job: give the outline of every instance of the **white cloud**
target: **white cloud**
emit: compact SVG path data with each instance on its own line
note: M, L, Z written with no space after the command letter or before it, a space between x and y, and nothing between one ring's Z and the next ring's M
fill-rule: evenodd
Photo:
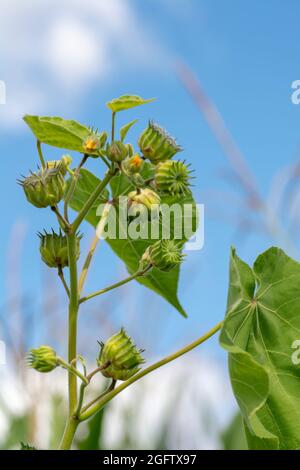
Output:
M64 106L56 96L63 95L66 108L74 105L91 86L108 78L110 73L117 73L134 63L139 67L152 66L160 61L165 54L160 46L146 30L128 0L66 0L62 2L58 0L32 0L25 2L18 0L2 0L1 5L0 25L1 35L4 39L0 44L0 56L1 74L0 79L5 81L7 90L7 104L0 106L0 124L7 126L20 124L22 115L26 112L30 113L48 111L52 104L61 105L58 111L63 112Z
M68 18L61 18L54 22L49 31L46 38L46 50L49 52L45 58L45 66L58 81L60 85L75 89L86 81L103 76L105 69L105 65L107 58L104 44L101 42L97 44L97 38L93 31L90 31L87 25L83 25L75 19L72 19Z

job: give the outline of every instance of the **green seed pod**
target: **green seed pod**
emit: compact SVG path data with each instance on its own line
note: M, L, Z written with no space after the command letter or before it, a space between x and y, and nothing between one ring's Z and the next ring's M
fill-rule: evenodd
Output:
M111 337L104 343L100 343L101 347L99 357L97 361L99 367L106 366L101 372L105 377L124 381L130 378L140 370L139 366L145 362L141 354L144 350L138 350L123 328L116 334Z
M40 238L40 251L41 257L45 264L52 268L63 268L68 266L68 248L67 237L63 235L61 231L57 235L53 230L51 234L46 232L37 234ZM82 237L78 234L76 237L76 259L78 259L80 255L80 241Z
M56 354L55 350L49 346L40 346L39 348L30 350L26 357L27 362L28 366L40 372L45 373L50 372L56 368L59 364Z
M151 209L154 205L159 205L161 201L159 196L156 192L151 189L147 188L143 189L142 189L130 192L128 195L128 197L130 201L145 205L147 209Z
M184 255L182 254L180 244L175 242L174 240L162 239L164 240L159 240L152 245L147 248L141 259L140 268L143 269L150 265L162 271L167 272L173 269L183 261Z
M41 208L57 205L63 197L65 189L65 184L64 177L61 171L61 166L59 165L52 168L45 168L36 173L31 173L30 175L19 182L23 188L28 201L35 206Z
M138 143L141 151L145 157L149 159L152 163L156 163L170 159L178 152L182 150L182 149L171 136L167 134L165 130L150 120L148 127L142 133L139 138Z
M72 162L72 157L69 155L63 155L61 159L62 160L47 161L46 163L46 167L47 169L51 169L59 167L61 172L63 176L65 176L67 172L67 168L69 167Z
M189 187L190 171L188 166L184 162L180 161L167 160L167 161L159 163L156 168L154 181L158 190L174 195L182 194L186 193Z
M132 145L133 144L128 143L126 144L125 145L126 149L127 147L128 153L128 157L132 157L134 154L134 149Z
M160 204L161 200L158 194L149 188L145 188L130 192L128 195L128 205L129 209L136 207L140 213L144 212L147 217L158 218L160 211Z
M131 176L138 173L142 170L144 163L143 159L137 154L125 159L122 163L122 169L126 175Z
M124 144L120 141L116 141L112 143L113 144L107 146L107 155L108 157L112 162L119 163L126 159L128 155L128 149L125 144Z

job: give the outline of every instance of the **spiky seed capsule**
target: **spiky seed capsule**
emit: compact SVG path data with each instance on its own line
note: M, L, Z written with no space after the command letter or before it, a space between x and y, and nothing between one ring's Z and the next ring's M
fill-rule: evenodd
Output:
M138 173L142 170L144 162L142 158L137 154L136 154L131 157L127 158L122 163L122 169L126 175L131 176L134 174Z
M46 164L46 168L48 169L59 168L63 176L65 176L67 172L67 168L69 167L72 162L72 157L69 155L63 155L61 159L62 160L47 161Z
M156 168L155 175L155 181L157 189L163 192L168 193L172 195L176 195L183 194L187 192L189 188L190 172L189 168L184 162L180 161L171 160L167 160L167 161L159 163Z
M27 355L26 359L28 366L40 372L45 373L50 372L56 368L59 365L55 350L49 346L45 346L43 345L38 348L30 350Z
M133 191L128 194L128 202L129 212L135 215L136 210L141 213L145 213L146 218L158 218L160 211L160 204L161 200L158 194L154 191L148 188L138 189L140 190Z
M107 155L108 157L112 162L119 163L126 159L128 155L128 149L125 144L124 144L120 141L116 141L112 143L113 144L107 146Z
M62 174L60 165L49 168L42 169L36 173L31 173L30 175L19 182L23 188L27 199L30 203L39 208L57 205L63 197L65 189L65 183L63 174Z
M150 121L148 126L142 133L139 138L138 143L141 151L145 157L149 159L152 163L156 163L170 159L178 152L183 149L176 143L175 139L170 136L165 130L158 125L151 121Z
M63 268L69 265L68 258L68 248L67 237L63 235L61 231L57 235L53 230L52 233L47 233L46 231L43 233L39 233L40 241L40 251L41 257L45 264L52 268ZM80 255L80 241L82 237L78 234L76 237L76 259L78 259Z
M173 240L163 239L164 240L159 240L152 245L147 248L141 259L140 265L141 269L143 269L150 265L162 271L167 272L173 269L183 261L184 256L182 253L181 248L179 243Z
M97 361L99 367L109 364L107 367L102 370L102 373L105 377L123 381L128 379L138 372L140 369L140 365L145 362L141 354L143 351L137 349L131 339L126 333L123 327L119 332L111 337L104 343L100 343L101 347L99 357Z

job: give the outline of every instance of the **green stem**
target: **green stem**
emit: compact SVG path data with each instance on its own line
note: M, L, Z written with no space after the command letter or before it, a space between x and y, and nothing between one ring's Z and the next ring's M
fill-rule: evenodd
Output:
M67 220L61 215L57 206L56 204L55 206L51 206L51 210L56 214L58 221L59 224L63 231L65 232L69 231L70 227L70 226Z
M70 417L70 418L67 422L63 437L59 447L59 450L69 450L71 447L79 422L75 417Z
M43 155L41 147L41 143L38 139L37 142L37 148L39 156L43 170L46 166L46 165Z
M78 403L77 408L75 414L75 415L78 420L78 417L81 411L83 403L84 395L86 386L87 386L83 381L80 386L79 395Z
M96 403L107 394L110 392L114 389L116 384L116 380L113 379L109 387L102 393L97 397L90 402L82 408L82 412L83 412L87 411L90 407Z
M70 364L72 360L77 357L77 320L79 303L78 286L76 252L76 233L73 232L67 235L68 243L69 268L70 272L70 290L69 313L69 325L68 348L68 361ZM75 410L77 403L77 378L73 373L69 371L69 408L70 416L72 416Z
M79 398L77 407L75 415L77 419L82 409L82 408L85 390L85 389L89 384L91 380L94 375L108 367L110 364L110 362L107 362L107 363L97 368L84 378L84 380L81 384L79 394ZM109 389L103 393L108 393L111 389L110 387ZM92 404L96 401L97 401L99 397L94 401L93 400ZM101 394L102 397L105 394ZM87 407L83 408L86 409L86 408Z
M113 143L115 139L115 119L116 113L114 112L112 112L112 125L111 138L111 142Z
M80 378L85 385L88 385L89 381L89 379L82 374L76 367L65 362L62 358L58 358L58 362L60 366L67 370L71 373L75 375ZM74 365L74 360L73 363Z
M72 225L72 232L76 232L79 226L88 213L91 208L99 196L105 188L109 182L115 174L115 172L108 171L103 179L94 191L90 196L80 211Z
M132 384L157 369L168 363L173 361L183 355L195 348L204 342L220 330L224 322L222 321L204 335L188 345L176 352L155 363L136 374L128 380L124 382L112 391L107 394L94 406L90 408L86 411L80 415L79 420L84 421L88 419L103 408L108 402L125 389Z
M82 292L89 268L94 254L96 250L98 244L100 240L96 234L92 242L87 256L82 269L79 280L79 294Z
M79 295L82 292L86 279L91 262L97 247L106 224L111 206L111 202L107 202L103 210L101 218L96 230L96 234L93 239L87 256L82 269L79 279Z
M142 276L148 271L152 268L149 265L147 268L141 271L139 271L132 275L112 285L97 291L86 296L81 298L79 302L80 304L85 302L95 297L103 294L112 290L128 283L129 282Z
M68 216L68 206L70 201L72 197L77 183L80 175L80 170L85 163L89 157L86 153L82 159L79 165L75 170L68 190L65 198L64 205L64 218L68 221L69 221Z
M68 296L69 297L70 297L70 293L69 288L66 282L63 271L62 267L60 267L62 266L58 267L58 275L60 278L67 294Z

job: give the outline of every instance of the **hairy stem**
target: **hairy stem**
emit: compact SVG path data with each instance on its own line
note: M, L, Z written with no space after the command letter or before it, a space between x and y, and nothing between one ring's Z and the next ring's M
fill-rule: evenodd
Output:
M38 139L37 141L37 148L41 164L43 169L47 166L46 165L43 155L41 147L41 143Z
M83 412L87 411L90 407L96 403L107 394L112 391L115 387L116 383L116 380L113 379L111 383L107 389L97 397L90 402L82 408L82 412Z
M55 206L51 206L51 210L56 214L58 222L63 231L65 232L69 231L70 227L69 223L68 222L61 214L56 204Z
M80 211L72 225L72 232L76 232L79 226L88 213L99 196L105 188L109 182L115 174L115 171L108 171L103 179L94 191L90 196Z
M103 408L108 402L125 389L132 384L157 369L168 363L173 361L183 355L195 348L204 342L220 330L224 322L222 321L204 335L188 345L176 352L155 363L136 374L128 380L124 382L112 391L108 393L102 398L93 406L79 416L79 421L84 421L88 419Z
M86 296L80 299L79 303L83 303L95 297L103 294L112 290L128 283L129 282L142 276L148 271L152 268L149 266L143 270L139 271L132 275L112 285L97 291Z
M58 275L60 278L67 294L68 296L69 297L70 297L70 293L69 288L65 279L62 267L60 267L62 266L58 267Z
M69 313L69 325L68 348L68 359L69 363L77 357L77 320L79 303L78 286L76 252L76 233L67 234L68 244L69 265L70 275L70 290ZM69 372L69 407L70 417L74 413L77 402L77 377L71 372Z
M92 241L90 248L82 269L79 280L79 293L81 293L85 283L87 275L92 259L97 247L100 240L96 234Z
M87 256L79 278L79 296L83 289L91 262L99 242L102 234L105 227L111 206L111 202L107 202L104 208L99 224L98 224L95 237L94 237Z
M64 205L64 218L68 221L69 221L68 216L68 206L70 201L72 197L77 183L80 175L80 170L87 160L89 156L85 154L82 159L79 165L74 172L70 185L65 198Z
M87 377L86 377L75 367L74 366L75 362L73 359L72 364L70 364L66 363L62 358L58 358L59 365L70 372L71 373L80 378L85 385L88 385L89 381Z
M112 123L111 138L111 142L113 143L115 139L115 121L116 113L114 112L112 112Z
M71 447L79 422L74 416L71 416L67 422L63 437L59 447L59 450L69 450Z
M110 365L110 362L107 362L107 363L97 368L84 378L84 380L81 384L79 394L79 398L77 407L75 415L77 419L78 417L82 408L85 390L87 386L90 382L93 376L95 375L106 368ZM105 393L106 393L112 389L109 388ZM91 403L94 403L99 398L97 398L96 400ZM86 409L87 407L83 408ZM100 395L103 396L103 394Z

